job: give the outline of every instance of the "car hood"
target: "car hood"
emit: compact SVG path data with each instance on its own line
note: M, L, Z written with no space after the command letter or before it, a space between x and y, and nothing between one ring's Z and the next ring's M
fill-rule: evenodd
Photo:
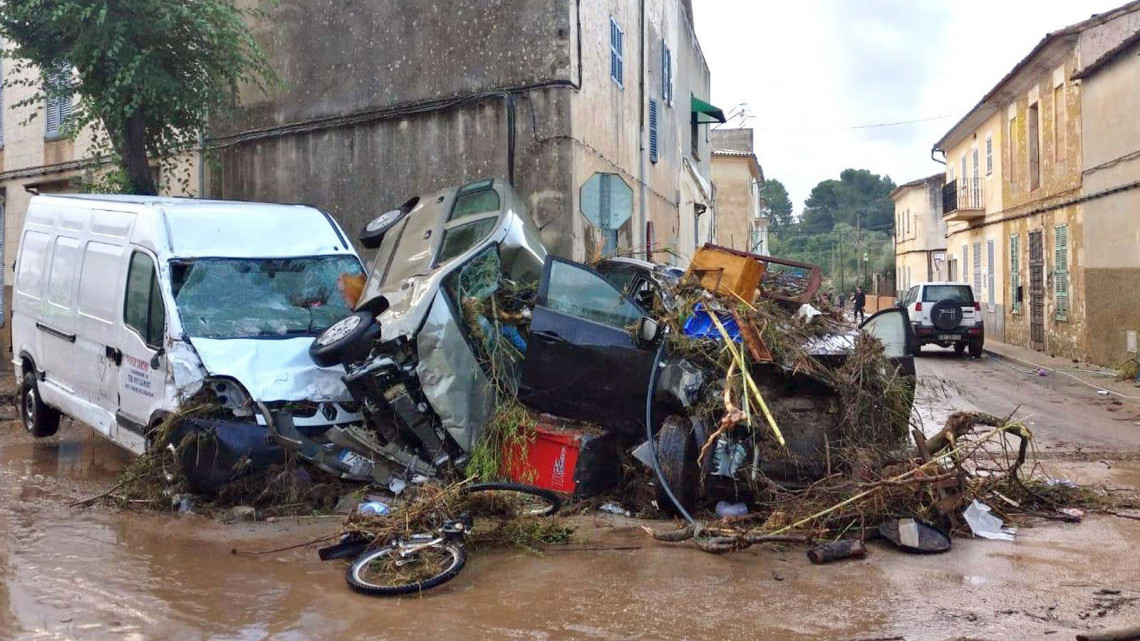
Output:
M351 397L341 379L345 372L342 367L320 368L314 364L308 353L313 337L299 337L284 339L220 339L190 338L191 342L209 376L231 377L242 384L254 400L263 402L284 401L350 401Z

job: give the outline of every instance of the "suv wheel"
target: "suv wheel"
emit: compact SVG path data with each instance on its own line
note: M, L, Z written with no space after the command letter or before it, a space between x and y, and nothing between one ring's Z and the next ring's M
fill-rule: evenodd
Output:
M974 358L980 358L983 352L983 339L980 338L976 339L972 339L969 344L969 355Z
M310 358L320 367L328 367L352 363L364 360L370 352L373 340L379 337L380 328L371 312L361 311L342 319L325 330L314 340L309 349Z

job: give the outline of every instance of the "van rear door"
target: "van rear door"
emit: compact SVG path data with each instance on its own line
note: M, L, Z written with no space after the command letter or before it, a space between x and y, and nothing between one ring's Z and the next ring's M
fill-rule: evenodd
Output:
M121 364L119 368L119 403L117 440L126 444L143 438L152 419L163 406L165 397L166 361L162 353L166 331L166 312L158 280L157 262L152 254L138 247L131 247L124 293L123 322L120 331Z

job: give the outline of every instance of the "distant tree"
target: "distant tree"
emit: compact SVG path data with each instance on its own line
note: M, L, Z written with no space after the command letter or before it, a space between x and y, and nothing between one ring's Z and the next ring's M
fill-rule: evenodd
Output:
M255 11L239 8L230 0L6 0L0 12L0 34L11 43L4 55L16 62L5 84L36 87L35 93L14 106L39 104L47 97L71 100L78 93L80 100L62 133L73 137L90 124L106 134L97 139L95 153L110 156L119 168L117 174L122 190L142 194L157 193L149 159L168 164L176 153L193 147L210 114L233 104L242 83L263 87L277 78L243 20ZM34 68L40 72L35 75L19 72Z
M838 223L844 223L864 229L893 230L894 220L894 209L889 194L896 186L888 176L880 176L867 170L845 169L838 180L830 179L822 181L813 188L806 202L801 222L806 230L817 232L831 230Z
M784 185L777 179L767 179L760 191L761 197L765 199L767 204L763 214L769 218L770 228L774 230L784 228L794 223L793 212L793 204Z

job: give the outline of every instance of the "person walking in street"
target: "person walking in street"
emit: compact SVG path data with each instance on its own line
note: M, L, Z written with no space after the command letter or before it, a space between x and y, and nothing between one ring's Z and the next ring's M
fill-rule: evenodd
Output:
M866 295L861 285L853 296L853 319L857 322L863 322L865 318Z

